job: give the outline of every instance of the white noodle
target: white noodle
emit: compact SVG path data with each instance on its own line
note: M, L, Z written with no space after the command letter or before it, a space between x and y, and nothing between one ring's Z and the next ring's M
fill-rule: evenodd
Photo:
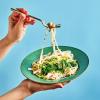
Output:
M55 28L51 28L50 30L51 40L51 45L53 49L53 52L56 56L57 55L56 52L57 54L56 50L56 46L58 51L62 56L62 53L58 46L56 39L56 29ZM41 63L41 62L43 58L43 47L41 51L39 63ZM45 41L46 41L47 36L47 32L45 32L44 42Z

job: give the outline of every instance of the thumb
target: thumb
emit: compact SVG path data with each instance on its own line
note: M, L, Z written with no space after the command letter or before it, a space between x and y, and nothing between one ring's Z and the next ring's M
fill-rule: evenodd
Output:
M61 83L55 83L57 84L46 85L44 86L44 90L49 90L59 88L63 88L65 86Z

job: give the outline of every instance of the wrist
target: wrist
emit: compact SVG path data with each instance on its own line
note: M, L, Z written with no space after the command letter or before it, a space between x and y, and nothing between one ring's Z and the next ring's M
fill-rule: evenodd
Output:
M8 34L5 38L6 42L8 45L11 44L13 45L16 44L16 40L15 42Z
M22 85L20 87L19 85L16 89L16 92L19 93L20 99L23 99L31 95L31 93L28 88Z
M31 94L35 93L39 91L34 87L33 88L33 84L32 86L33 82L32 84L30 80L25 80L23 81L22 82L19 86L23 87L23 90L24 88L27 92L28 96L33 95Z

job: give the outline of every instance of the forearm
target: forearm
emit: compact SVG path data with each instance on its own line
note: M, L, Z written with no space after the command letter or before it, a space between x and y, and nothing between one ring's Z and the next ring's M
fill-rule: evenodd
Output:
M14 44L13 42L9 40L7 36L1 40L0 41L0 60L2 60L7 54L10 50Z
M30 91L28 91L28 89L22 86L20 86L14 89L2 96L1 96L0 100L24 100L26 97L31 95Z

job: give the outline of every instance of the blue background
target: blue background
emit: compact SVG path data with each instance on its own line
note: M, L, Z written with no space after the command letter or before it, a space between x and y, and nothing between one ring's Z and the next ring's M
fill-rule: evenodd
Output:
M6 34L8 30L8 17L11 13L10 8L13 7L13 8L20 7L26 8L31 14L40 18L45 19L48 23L49 21L53 21L56 23L61 23L62 27L61 28L57 30L57 40L59 45L65 45L72 46L78 48L82 50L88 54L90 60L90 64L88 68L80 77L75 80L73 80L70 84L66 85L63 89L59 89L51 91L45 91L37 93L27 98L26 100L62 100L100 100L100 52L99 54L100 48L100 35L99 37L100 31L100 0L0 0L0 38L2 39ZM44 29L42 25L38 22L33 26L29 26L27 30L26 34L24 38L20 43L16 44L10 52L2 62L0 62L0 92L1 96L4 93L17 86L25 77L21 74L20 67L21 62L25 56L31 52L40 48L43 42L43 37Z

